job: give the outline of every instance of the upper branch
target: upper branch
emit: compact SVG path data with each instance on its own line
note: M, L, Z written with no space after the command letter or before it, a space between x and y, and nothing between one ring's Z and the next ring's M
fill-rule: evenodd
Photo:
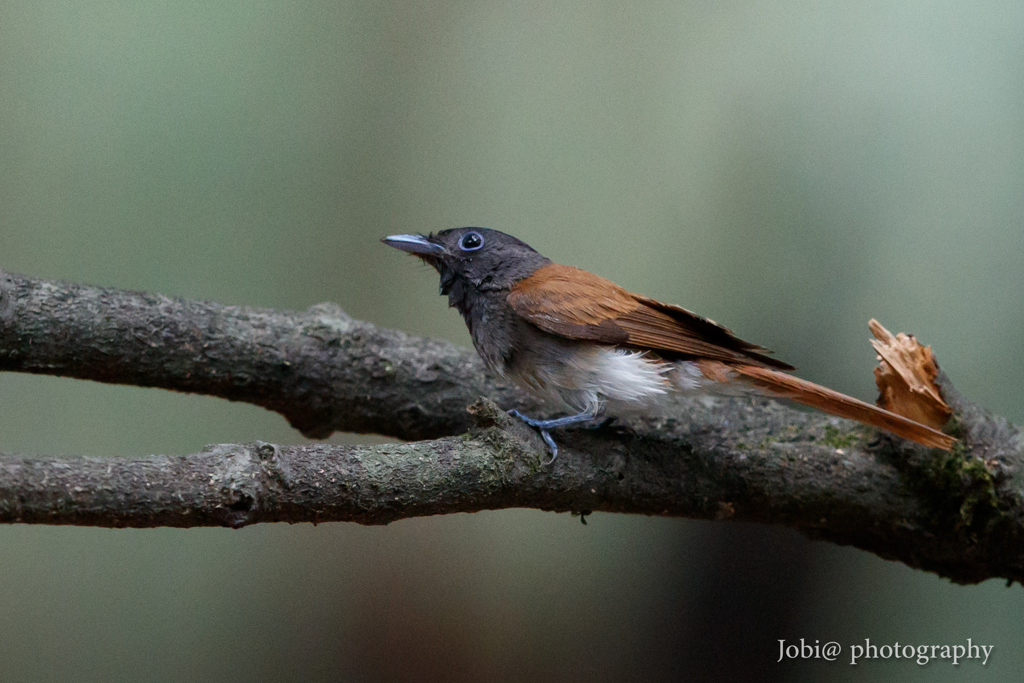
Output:
M325 438L335 431L383 434L409 440L461 433L471 425L465 407L483 395L507 407L538 408L525 394L487 374L476 354L443 341L411 336L354 320L333 304L318 304L304 313L219 305L214 303L37 279L0 272L0 370L63 376L209 395L255 404L279 413L308 438Z

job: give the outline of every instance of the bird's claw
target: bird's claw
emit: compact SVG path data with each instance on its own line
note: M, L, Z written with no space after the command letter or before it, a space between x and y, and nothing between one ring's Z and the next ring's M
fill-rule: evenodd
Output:
M558 447L548 431L541 428L540 433L543 439L548 446L552 455L551 459L545 464L550 465L554 462L558 454Z
M552 459L545 464L551 465L558 456L558 448L548 429L575 424L593 419L594 415L591 411L565 417L543 420L529 417L515 409L509 409L508 414L516 417L526 424L539 430L552 455Z
M552 455L551 460L544 464L549 465L553 463L557 457L558 453L558 447L554 440L546 428L548 421L531 418L514 409L509 409L506 414L516 417L526 424L537 429L548 447Z

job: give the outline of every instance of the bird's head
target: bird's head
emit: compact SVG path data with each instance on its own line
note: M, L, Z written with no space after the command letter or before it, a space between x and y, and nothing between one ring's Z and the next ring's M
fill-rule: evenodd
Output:
M508 289L517 281L526 277L550 261L516 238L496 230L474 227L465 227L445 230L427 235L406 234L389 236L382 240L385 244L415 255L435 268L439 272L441 294L456 294L453 290L461 284L481 291Z

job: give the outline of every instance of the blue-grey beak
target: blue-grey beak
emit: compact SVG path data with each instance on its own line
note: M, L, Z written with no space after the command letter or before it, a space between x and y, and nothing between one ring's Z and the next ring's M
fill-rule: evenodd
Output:
M425 237L420 235L402 234L385 237L381 240L383 243L408 253L424 255L444 255L448 251L441 245L430 241Z

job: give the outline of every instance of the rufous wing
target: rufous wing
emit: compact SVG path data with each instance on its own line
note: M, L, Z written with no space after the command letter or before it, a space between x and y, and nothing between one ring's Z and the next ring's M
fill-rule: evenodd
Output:
M546 332L568 338L594 341L652 351L672 357L715 360L730 363L746 363L791 371L792 366L764 355L768 350L737 338L727 328L684 309L631 293L610 281L583 270L558 264L550 264L539 269L513 286L507 300L517 314Z

